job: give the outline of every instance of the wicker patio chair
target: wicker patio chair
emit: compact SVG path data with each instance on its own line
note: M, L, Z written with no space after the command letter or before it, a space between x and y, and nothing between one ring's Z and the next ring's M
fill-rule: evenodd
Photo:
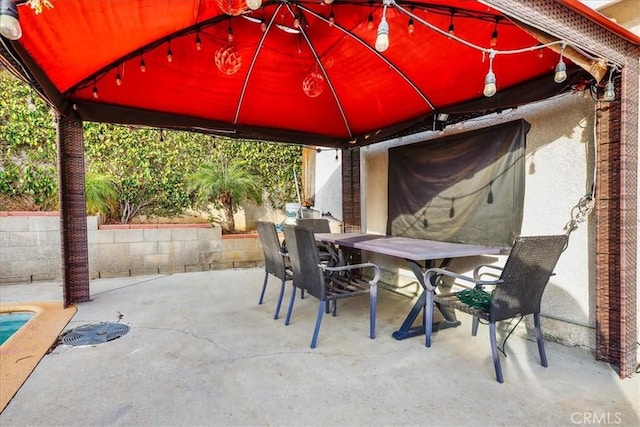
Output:
M279 240L276 229L275 224L271 222L259 221L256 224L259 237L265 260L265 276L259 300L259 304L263 303L265 293L268 280L271 275L281 280L281 286L274 315L274 319L278 319L285 288L285 283L293 278L288 260L288 256Z
M300 218L296 219L296 225L297 225L309 228L315 233L331 233L330 225L328 219L314 218Z
M568 244L568 235L553 235L551 236L517 236L504 267L481 265L474 269L474 277L463 276L443 269L433 268L425 271L425 284L427 295L425 330L429 344L432 330L433 302L442 306L454 308L473 315L472 335L476 336L479 319L488 322L490 329L490 342L497 382L503 383L503 377L499 359L496 337L496 322L526 315L533 314L535 331L541 363L543 367L548 367L540 323L540 306L543 293L560 256ZM461 280L473 284L474 288L443 294L435 294L435 285L442 276L449 276L456 280L455 285L464 286L456 281ZM499 277L492 280L480 280L488 273L482 268L490 268L498 271ZM482 293L484 286L494 286L493 292Z
M330 225L328 219L314 218L298 218L296 221L296 225L306 227L311 229L315 233L331 233ZM316 244L318 248L321 262L333 262L334 265L337 261L333 255L324 244L318 242Z
M324 311L329 312L329 307L331 300L333 303L333 316L337 315L337 300L344 298L370 294L370 338L375 339L376 304L377 300L377 285L380 275L379 267L372 263L364 263L355 265L337 266L328 266L321 263L313 232L310 228L288 225L283 228L288 247L290 260L293 272L293 289L287 314L284 325L289 325L295 299L296 289L306 290L311 295L319 300L319 304L316 322L310 347L315 349ZM371 268L375 271L373 278L369 281L354 279L345 273L349 270Z

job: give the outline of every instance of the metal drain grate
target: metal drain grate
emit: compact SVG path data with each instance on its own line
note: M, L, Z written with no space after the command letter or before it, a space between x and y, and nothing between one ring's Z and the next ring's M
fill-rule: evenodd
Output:
M119 338L129 332L130 328L128 325L110 322L100 322L102 323L84 325L73 329L68 332L62 337L61 342L62 344L74 346L99 344Z

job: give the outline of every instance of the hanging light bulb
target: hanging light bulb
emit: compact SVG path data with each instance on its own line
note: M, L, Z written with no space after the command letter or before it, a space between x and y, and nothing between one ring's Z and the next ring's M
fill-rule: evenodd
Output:
M497 89L496 84L496 77L492 69L492 65L495 55L495 51L491 50L490 53L490 59L489 70L485 77L485 83L483 92L484 96L488 97L492 97L496 93Z
M495 47L497 45L498 33L497 26L500 19L501 18L497 17L495 19L495 23L494 30L491 35L490 43L489 44L491 48Z
M228 31L227 29L228 37L228 43L231 44L232 44L234 40L233 31L232 27L231 26L229 22Z
M455 30L454 27L453 19L456 12L456 10L455 9L451 9L450 22L448 29L448 33L453 35Z
M247 0L246 3L249 9L254 10L255 10L259 9L262 5L262 0Z
M560 83L566 80L567 76L566 69L566 65L563 60L563 56L564 50L566 46L566 42L563 42L561 48L559 61L556 66L554 80L556 83Z
M267 28L267 25L264 19L261 19L261 29L263 33L266 32Z
M386 20L386 11L388 5L385 0L382 17L377 30L377 35L375 43L375 49L379 52L383 52L387 50L389 46L389 26Z
M334 26L335 22L335 16L333 10L334 9L332 9L329 16L329 26L332 27Z
M167 62L171 63L173 59L173 56L171 46L171 42L169 41L166 59L167 59Z
M115 80L117 86L121 86L122 84L122 78L120 72L117 72Z
M28 110L31 112L35 112L36 110L36 106L34 102L33 96L31 95L29 96L28 105Z
M297 29L300 27L300 19L298 14L295 14L294 17L293 23L293 27Z
M146 73L146 64L143 56L141 56L140 65L140 71L144 73L145 71Z
M10 40L19 40L22 36L22 30L19 21L19 15L14 0L0 0L0 35L1 35Z
M409 18L408 23L408 25L407 30L409 34L413 34L415 30L414 22L413 18Z
M331 5L332 4L334 0L323 0L324 4L329 5Z
M92 91L93 97L94 99L98 99L99 96L97 86L96 87L95 83Z
M367 29L372 30L374 29L374 25L373 16L371 12L368 17Z
M19 40L22 36L22 30L19 21L19 16L15 2L12 0L0 0L0 34L10 40Z
M610 72L609 80L607 84L605 86L604 93L602 99L604 101L608 101L608 102L616 100L615 99L615 87L612 81L612 77L614 69L612 68Z
M201 51L202 47L201 44L201 40L199 32L196 35L195 42L196 50Z

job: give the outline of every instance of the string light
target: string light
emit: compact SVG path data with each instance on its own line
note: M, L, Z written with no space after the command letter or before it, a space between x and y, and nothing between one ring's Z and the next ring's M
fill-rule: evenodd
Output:
M171 41L168 41L168 47L166 59L170 64L173 60L173 56L171 46Z
M566 80L567 76L566 69L566 65L563 60L563 56L564 50L566 46L566 42L563 42L560 52L560 56L559 61L555 69L554 81L557 83L561 83Z
M382 17L377 30L377 35L375 43L375 49L379 52L383 52L387 50L389 46L389 26L386 20L386 11L388 6L392 0L384 0L384 3Z
M492 32L490 41L489 45L492 49L493 48L497 45L498 33L497 27L500 19L499 17L495 17L495 22L494 31Z
M484 96L488 97L492 97L497 92L496 83L496 77L494 73L492 68L493 60L496 54L492 48L489 53L489 70L485 77L485 83L483 92Z
M564 50L569 43L561 40L518 49L504 50L499 51L492 48L497 45L498 31L498 25L503 18L502 16L493 16L494 27L489 44L491 48L479 46L460 38L455 35L454 18L458 10L450 7L450 22L447 30L437 27L414 14L414 6L406 8L392 0L382 0L383 8L381 19L378 26L375 42L375 49L379 52L385 52L389 47L390 42L389 35L390 28L386 18L387 7L392 6L408 16L407 31L411 35L415 30L415 22L419 22L427 27L440 34L471 48L481 51L484 55L489 54L489 69L485 77L483 92L484 96L491 97L497 93L496 76L493 70L493 60L497 54L507 55L539 51L554 45L560 45L560 56L555 68L554 81L559 84L567 80L567 67L564 61ZM615 64L607 63L611 68L609 79L600 98L603 101L613 101L616 97L612 74L617 69ZM331 5L331 10L326 22L331 26L335 26L335 16L333 6L333 0L322 0L324 4ZM367 25L368 29L373 29L373 1L369 1L370 8ZM201 43L200 28L196 28L195 43L196 50L201 50ZM229 44L233 43L234 39L231 18L229 16L228 37ZM263 32L267 31L267 24L264 15L261 19L255 19L251 21L259 23ZM140 60L139 67L141 72L146 72L146 64L143 52L140 52ZM172 63L173 55L171 47L172 40L168 40L167 61ZM604 60L592 56L575 46L571 46L583 55L593 60ZM119 87L122 83L122 75L119 68L116 71L115 82ZM293 27L300 28L300 17L299 12L294 15ZM247 0L248 7L254 10L249 3L254 2L259 5L256 9L262 6L264 0ZM97 88L94 81L94 97L97 97ZM304 6L295 6L299 9L306 10Z
M228 41L229 44L232 44L234 40L233 31L232 27L231 26L231 20L229 20L229 23L227 31Z
M246 3L249 9L254 10L255 10L259 9L262 5L262 0L247 0Z
M22 30L19 21L19 15L16 4L13 0L0 0L0 34L10 40L19 40L22 36Z
M36 110L36 106L34 102L33 96L31 95L29 96L28 105L28 110L31 112L35 112Z
M98 89L95 82L94 81L94 86L92 91L93 97L94 99L98 99L99 97Z
M613 75L614 69L612 68L609 75L609 80L608 82L605 86L604 93L602 99L604 101L614 101L615 99L615 87L612 81L612 77Z

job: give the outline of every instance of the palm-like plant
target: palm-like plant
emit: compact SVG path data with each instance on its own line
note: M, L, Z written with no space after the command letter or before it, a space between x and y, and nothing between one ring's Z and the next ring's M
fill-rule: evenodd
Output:
M222 208L225 222L230 233L235 233L234 213L238 211L242 202L250 200L260 204L262 200L261 186L258 177L246 168L245 162L239 162L228 164L223 160L219 162L210 162L200 165L196 172L189 177L189 188L195 192L197 206L204 207L211 203L217 208Z
M102 213L107 214L111 211L117 199L117 192L115 188L113 177L107 174L90 171L85 175L85 199L87 214L93 214Z

